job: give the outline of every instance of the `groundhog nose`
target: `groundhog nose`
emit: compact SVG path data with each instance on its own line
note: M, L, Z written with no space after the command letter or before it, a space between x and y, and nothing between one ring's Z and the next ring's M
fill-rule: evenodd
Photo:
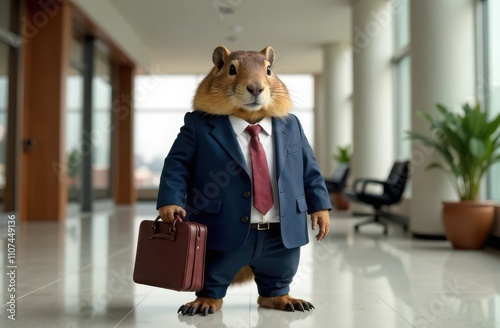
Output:
M264 90L262 86L258 84L252 84L247 86L247 89L249 93L255 96L260 95L263 91Z

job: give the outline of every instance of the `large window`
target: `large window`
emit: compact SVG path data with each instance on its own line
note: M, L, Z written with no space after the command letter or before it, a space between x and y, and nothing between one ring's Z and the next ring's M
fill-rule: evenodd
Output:
M83 104L83 76L81 72L83 69L83 44L75 38L72 43L71 52L71 63L66 82L67 95L66 96L66 143L65 147L67 159L68 171L67 169L68 179L68 195L70 200L77 200L79 197L79 192L81 185L82 161L82 126Z
M0 189L4 189L5 187L6 152L7 118L9 77L8 79L8 68L9 48L7 45L0 43Z
M111 73L111 64L110 59L101 52L96 49L95 56L95 67L93 80L92 119L92 140L93 146L92 169L92 185L94 189L94 196L98 198L111 197L110 181L111 177L111 167L110 163L111 157L111 134L112 130L111 117L112 96Z
M134 133L135 153L135 184L137 189L157 189L164 160L183 123L184 114L191 110L193 95L202 76L192 75L175 75L157 76L137 76L135 80L135 108L136 108Z
M485 17L483 17L484 21L484 52L483 73L478 82L479 86L478 90L479 96L483 101L490 116L494 116L500 114L500 32L500 1L495 0L483 1ZM497 182L500 181L500 164L496 164L491 170L488 179L488 198L500 201L500 184Z
M411 130L411 100L410 96L411 92L410 59L410 35L409 31L410 23L410 0L399 0L394 19L394 44L395 54L393 58L394 70L394 129L395 155L396 159L401 160L409 159L411 152L411 144L406 137L406 131Z
M10 22L11 20L11 0L0 0L0 28L7 31L10 30L11 26Z
M204 76L200 75L177 75L157 76L137 76L135 80L135 108L136 108L134 133L135 163L135 184L139 191L145 189L154 190L158 188L161 172L165 158L178 133L180 128L183 124L183 118L186 112L190 111L192 107L192 99L198 84ZM290 92L293 103L292 111L301 120L305 133L311 144L313 144L313 132L314 82L311 75L280 75L280 79L286 84Z
M19 5L18 1L12 0L0 0L0 205L4 206L0 210L13 211L15 208L17 189L18 165L19 155L18 157L19 142L15 139L17 122L19 114L17 107L17 84L19 61L19 51L23 41L19 35Z
M67 177L69 192L69 201L80 200L82 204L87 204L87 199L109 198L111 194L111 136L113 128L111 120L112 92L111 76L112 72L112 64L110 59L94 42L88 43L88 39L81 38L76 35L72 42L71 51L71 60L66 82L67 93L66 102L66 143L65 148L67 159ZM91 90L86 92L85 78L91 79ZM90 76L85 76L86 68L94 66ZM86 110L90 110L91 122L86 121L86 114ZM91 54L85 55L85 47L92 49ZM92 163L86 162L87 155L91 155ZM84 109L86 101L90 103L90 108ZM91 98L85 99L87 93ZM88 55L92 60L88 62Z

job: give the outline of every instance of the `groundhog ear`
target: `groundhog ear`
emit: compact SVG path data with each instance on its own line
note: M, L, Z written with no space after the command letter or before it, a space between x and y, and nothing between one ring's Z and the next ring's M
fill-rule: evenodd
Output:
M261 52L266 58L270 63L272 65L274 61L275 53L273 48L269 46L265 48L261 51Z
M223 46L218 46L214 51L212 57L213 62L216 67L220 70L224 65L224 64L231 53L228 49Z

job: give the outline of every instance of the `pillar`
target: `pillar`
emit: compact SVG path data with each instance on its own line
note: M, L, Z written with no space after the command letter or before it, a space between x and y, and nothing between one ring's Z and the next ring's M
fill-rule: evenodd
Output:
M325 141L323 146L325 151L325 160L326 168L324 172L325 176L330 177L338 164L333 158L333 154L337 153L337 147L341 146L344 147L350 145L352 150L352 106L351 102L352 86L352 54L350 46L343 43L326 44L323 48L323 62L324 100L324 119Z
M68 3L64 1L55 2L49 6L39 1L26 1L25 22L22 34L24 40L23 59L25 86L24 84L23 142L24 148L21 159L21 192L19 212L21 219L46 221L63 220L66 215L67 192L65 171L61 168L66 167L66 158L64 149L65 139L65 98L67 69L69 64L69 56L72 28L71 9Z
M351 177L380 178L385 178L388 174L394 160L393 123L393 114L392 69L391 60L393 53L393 46L392 19L395 8L393 2L385 0L352 0L352 24L353 80L353 157L351 171Z
M474 53L475 49L474 36L474 0L419 0L411 2L411 46L412 123L412 130L422 133L429 134L428 125L422 120L416 117L417 111L424 111L433 115L437 114L435 105L439 102L451 107L457 107L475 95ZM426 171L425 167L431 162L441 160L438 155L424 148L420 144L412 143L412 197L410 211L411 222L410 228L414 236L431 237L445 235L441 220L441 201L446 200L456 200L457 196L454 193L450 183L441 170L434 170Z
M325 146L326 142L326 131L327 127L325 123L324 87L323 75L319 74L314 75L314 145L314 150L317 161L322 173L327 177L328 161L329 160Z
M116 165L114 165L113 190L114 200L116 204L133 204L136 200L136 190L134 184L134 173L133 126L133 97L134 67L127 65L118 65L116 76L116 84L117 88L114 90L113 101L113 123L114 127L113 144L114 158Z

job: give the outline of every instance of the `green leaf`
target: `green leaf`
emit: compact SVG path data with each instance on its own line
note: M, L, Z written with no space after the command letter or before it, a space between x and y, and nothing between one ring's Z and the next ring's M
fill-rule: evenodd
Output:
M486 152L486 146L483 140L481 140L477 138L471 138L469 141L469 149L472 154L474 157L481 158L485 156Z
M499 129L500 125L500 114L497 116L491 121L487 128L486 135L486 136L490 136L494 134Z

